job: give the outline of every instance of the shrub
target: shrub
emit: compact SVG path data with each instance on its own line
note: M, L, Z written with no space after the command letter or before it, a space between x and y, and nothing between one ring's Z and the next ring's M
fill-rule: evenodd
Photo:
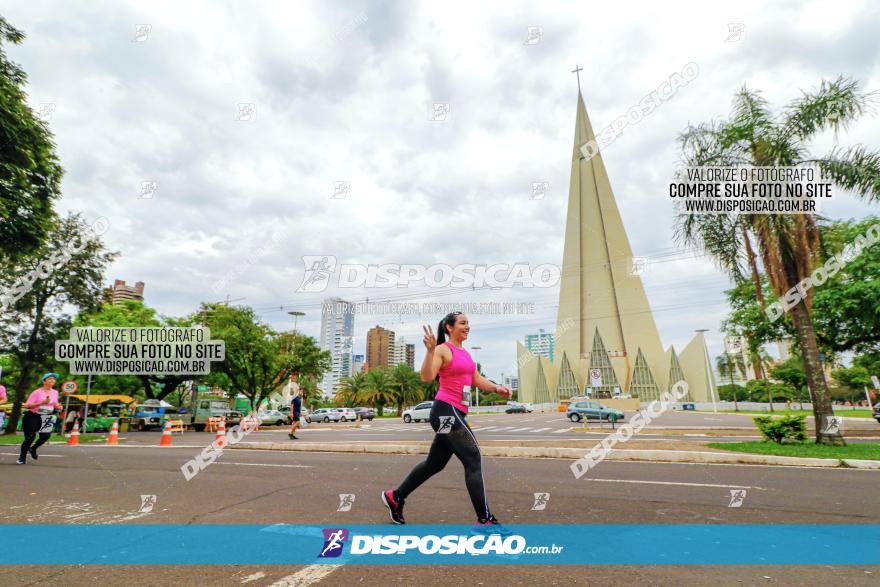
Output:
M774 441L780 444L785 440L802 441L806 440L806 421L805 416L795 415L787 415L780 418L775 418L771 416L759 416L752 419L766 441Z

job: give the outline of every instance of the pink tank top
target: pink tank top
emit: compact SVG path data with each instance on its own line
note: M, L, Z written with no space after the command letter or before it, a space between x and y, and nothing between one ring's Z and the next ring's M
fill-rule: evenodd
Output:
M476 365L467 351L446 342L445 345L452 351L452 360L447 364L441 367L439 371L439 388L435 398L456 408L467 414L470 401L470 390L464 390L465 386L471 387Z

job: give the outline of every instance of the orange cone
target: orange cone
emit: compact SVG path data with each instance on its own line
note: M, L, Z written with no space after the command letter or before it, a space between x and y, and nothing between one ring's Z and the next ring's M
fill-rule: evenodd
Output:
M171 425L170 420L166 420L161 439L159 446L171 446L172 442Z
M225 424L225 418L220 420L218 426L214 444L218 447L225 447L227 443Z
M107 440L107 445L118 445L118 420L114 420Z
M74 426L68 439L67 446L75 446L79 445L79 437L80 435L78 421L74 421Z

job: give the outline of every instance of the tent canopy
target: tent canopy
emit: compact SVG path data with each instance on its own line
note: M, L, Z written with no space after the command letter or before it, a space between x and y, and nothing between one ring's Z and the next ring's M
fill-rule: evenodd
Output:
M104 395L97 394L88 396L88 402L90 404L98 404L113 400L117 400L127 404L131 403L135 401L132 397L125 395ZM76 394L69 396L85 402L87 401L87 396L85 395Z

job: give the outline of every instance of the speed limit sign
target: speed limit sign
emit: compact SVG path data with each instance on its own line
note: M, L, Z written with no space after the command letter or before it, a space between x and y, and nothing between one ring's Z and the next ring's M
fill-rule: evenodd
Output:
M75 393L78 387L77 383L72 380L68 380L63 383L61 388L63 393L69 395Z

